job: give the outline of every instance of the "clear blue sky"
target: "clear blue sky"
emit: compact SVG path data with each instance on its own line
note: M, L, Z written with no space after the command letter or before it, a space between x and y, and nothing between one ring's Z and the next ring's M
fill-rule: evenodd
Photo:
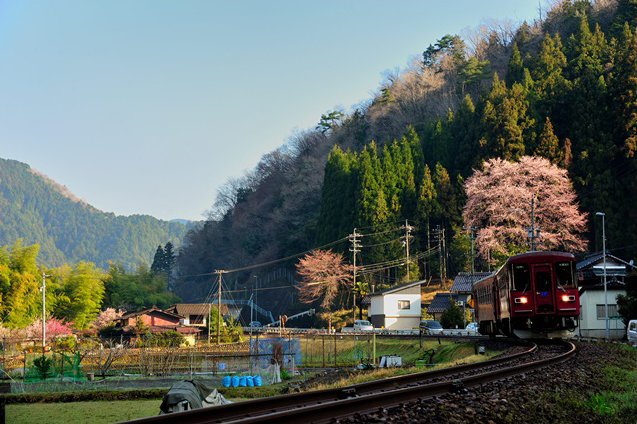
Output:
M354 105L370 98L381 82L383 70L405 67L408 61L444 35L477 28L485 19L533 20L537 15L537 0L431 0L427 1L323 0L253 1L149 0L0 0L0 157L19 160L68 187L71 192L101 210L121 215L149 214L162 219L180 218L198 220L213 203L216 191L227 179L254 167L262 155L282 145L294 132L314 127L324 112L342 105L347 111Z

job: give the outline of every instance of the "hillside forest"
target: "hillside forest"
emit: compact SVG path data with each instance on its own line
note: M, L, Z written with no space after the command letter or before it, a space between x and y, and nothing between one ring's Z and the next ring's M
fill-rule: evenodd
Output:
M118 216L100 211L74 196L63 186L32 169L26 164L14 160L0 159L0 209L2 213L2 224L0 228L0 246L8 246L20 239L26 244L39 244L38 263L47 266L55 266L82 261L92 262L98 267L105 270L113 263L120 265L129 271L134 269L142 262L148 263L158 245L171 242L177 246L187 230L187 226L177 223L162 221L146 215Z
M410 239L411 254L421 259L414 269L387 267L364 277L368 283L387 284L411 278L451 276L470 268L471 231L466 230L467 180L490 159L516 163L525 157L543 158L566 175L578 211L576 227L581 241L571 245L573 253L583 254L601 250L601 220L594 214L604 212L608 248L612 253L629 261L636 254L637 241L637 0L555 1L534 21L515 26L507 22L490 22L463 37L447 34L429 47L403 71L390 71L373 97L350 110L327 110L314 128L293 136L284 146L265 155L253 170L230 180L220 189L209 219L200 227L189 231L179 251L177 291L186 301L205 298L211 286L213 270L240 270L227 277L241 288L250 286L253 277L276 267L294 268L295 254L322 246L343 254L350 264L353 260L350 236L355 230L364 236L356 259L360 265L388 262L405 256L405 236ZM475 264L478 270L494 269L507 254L529 249L527 238L521 237L500 253L479 248ZM516 208L522 209L520 222L505 222L501 225L531 225L531 208L542 207L543 200L532 193L528 197L518 196ZM489 235L478 226L474 231L476 247ZM445 256L427 255L432 247L444 244ZM544 240L540 234L536 249L552 248L548 235ZM261 268L243 268L281 258L289 258Z

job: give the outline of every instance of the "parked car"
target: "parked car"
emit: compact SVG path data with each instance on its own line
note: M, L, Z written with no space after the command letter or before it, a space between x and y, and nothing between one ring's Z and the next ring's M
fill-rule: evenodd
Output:
M439 322L434 320L422 320L420 323L420 329L424 330L425 334L435 335L440 334L442 334L443 330L443 328Z
M637 344L637 320L630 320L628 324L627 331L627 335L628 343L633 344Z
M478 327L479 329L478 323L472 322L473 323L469 323L466 327L465 330L469 332L478 332Z
M353 327L354 331L373 331L374 328L372 324L367 320L355 320L354 323Z

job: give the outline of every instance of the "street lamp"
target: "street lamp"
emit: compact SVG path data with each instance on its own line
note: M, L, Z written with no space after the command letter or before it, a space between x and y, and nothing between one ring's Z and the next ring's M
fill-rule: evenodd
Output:
M605 232L605 213L600 212L596 212L596 216L602 216L603 240L603 265L604 269L603 274L604 289L605 307L605 313L606 335L606 339L609 340L609 321L608 312L607 289L606 265Z

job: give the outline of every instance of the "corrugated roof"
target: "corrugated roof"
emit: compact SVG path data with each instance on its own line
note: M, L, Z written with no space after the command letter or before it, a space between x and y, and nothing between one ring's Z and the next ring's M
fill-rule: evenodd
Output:
M478 281L491 275L493 272L474 272L473 274L469 272L460 272L454 280L450 290L452 292L467 292L467 293L472 291L472 284Z
M410 288L417 285L420 286L426 281L422 280L417 281L405 283L403 284L394 286L387 289L382 290L374 292L375 293L370 293L369 296L374 296L387 294L403 290L404 289Z
M153 312L158 312L171 316L181 319L185 317L169 311L164 311L156 307L152 307L152 308L145 309L137 312L130 312L125 314L121 317L116 320L123 320L134 317L146 314Z

